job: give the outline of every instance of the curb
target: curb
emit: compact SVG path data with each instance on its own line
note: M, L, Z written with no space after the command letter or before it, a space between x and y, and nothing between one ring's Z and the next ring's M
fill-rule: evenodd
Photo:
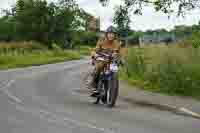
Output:
M132 98L126 97L121 96L121 99L130 103L135 104L142 106L147 106L155 108L160 110L167 111L180 115L186 116L198 119L200 120L200 114L197 113L183 107L178 107L170 105L164 104L158 104L146 101L138 100Z
M185 108L181 107L182 108L178 108L178 111L181 113L185 113L182 115L187 115L197 119L200 119L200 114L197 113Z

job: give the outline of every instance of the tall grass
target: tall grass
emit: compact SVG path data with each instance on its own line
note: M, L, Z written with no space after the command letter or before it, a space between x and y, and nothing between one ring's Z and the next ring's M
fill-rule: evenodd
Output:
M53 63L60 62L68 60L80 59L80 55L78 52L70 50L64 50L59 48L55 45L54 49L50 50L47 49L47 48L40 44L33 42L16 43L12 42L14 43L0 43L0 69L5 69L19 67L23 67L35 65L39 65Z
M172 95L178 95L191 96L196 98L200 98L200 59L199 61L200 53L200 49L190 48L179 48L175 46L168 47L166 46L148 46L150 47L137 48L133 48L129 49L128 56L126 59L126 67L122 67L122 74L123 78L127 79L131 83L147 90L158 92L166 93Z
M20 54L16 56L10 55L6 55L0 56L0 69L6 69L10 68L23 67L35 65L39 65L53 63L65 61L70 60L80 59L80 54L78 52L70 51L65 51L59 52L51 51L45 50L47 51L39 51L32 53L27 53L24 55Z
M25 54L27 52L29 53L34 51L41 50L47 50L47 47L44 47L46 46L34 41L28 41L30 42L23 41L25 42L9 42L11 43L4 42L0 42L0 55L9 55L7 54L15 55L16 53L19 54Z

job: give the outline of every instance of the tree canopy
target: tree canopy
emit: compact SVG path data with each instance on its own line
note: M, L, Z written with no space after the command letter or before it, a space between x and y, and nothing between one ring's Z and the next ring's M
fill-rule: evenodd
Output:
M187 11L190 11L200 7L200 1L198 0L121 0L122 2L120 6L115 9L115 15L113 21L117 26L120 32L124 33L128 31L126 30L129 29L130 20L130 16L131 14L142 15L143 9L144 7L149 6L153 7L157 12L160 11L164 13L170 17L172 14L176 14L178 16L184 16ZM100 0L98 1L104 5L102 6L104 6L108 5L110 0Z
M130 10L128 11L133 11L134 14L142 14L142 9L146 6L152 6L157 11L161 11L167 14L170 14L175 12L179 17L179 15L183 15L186 11L189 11L200 7L200 1L198 0L120 0L123 2L121 6L124 6L122 7ZM110 3L108 2L112 0L99 0L104 6Z
M67 39L72 38L72 32L78 29L83 29L85 25L86 17L84 10L80 9L74 0L58 0L58 2L53 2L49 3L45 0L17 0L13 7L9 10L4 10L4 16L0 18L0 40L34 40L48 44L55 42L63 45Z

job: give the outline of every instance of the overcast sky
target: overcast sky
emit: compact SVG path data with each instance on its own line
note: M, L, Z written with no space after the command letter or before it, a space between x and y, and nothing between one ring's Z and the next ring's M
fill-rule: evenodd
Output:
M142 30L153 29L164 28L168 30L173 28L175 24L176 25L181 25L183 24L188 25L197 24L200 19L200 10L196 10L190 13L184 18L177 18L174 16L169 19L168 18L165 14L161 13L157 13L150 7L143 9L143 15L141 16L132 15L131 19L132 21L131 25L130 25L132 29L137 30ZM114 14L114 10L113 9L115 6L120 4L120 0L110 0L110 3L108 7L102 7L101 4L98 3L98 0L76 0L80 7L84 9L86 11L97 17L100 17L101 23L101 29L103 30L112 24L112 18ZM0 0L0 8L9 8L12 3L17 0ZM55 0L47 0L50 1L57 1Z

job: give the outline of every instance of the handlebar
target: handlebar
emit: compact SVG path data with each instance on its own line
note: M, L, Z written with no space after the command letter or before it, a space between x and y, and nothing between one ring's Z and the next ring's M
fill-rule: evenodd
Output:
M111 57L112 55L112 53L110 54L105 53L101 52L96 52L97 55L107 57Z
M106 62L106 60L109 61L116 62L114 63L121 64L120 61L121 63L121 60L119 56L113 56L113 53L109 53L109 54L101 52L96 52L97 56L93 58L95 60L99 58L100 57L104 58L105 60Z

